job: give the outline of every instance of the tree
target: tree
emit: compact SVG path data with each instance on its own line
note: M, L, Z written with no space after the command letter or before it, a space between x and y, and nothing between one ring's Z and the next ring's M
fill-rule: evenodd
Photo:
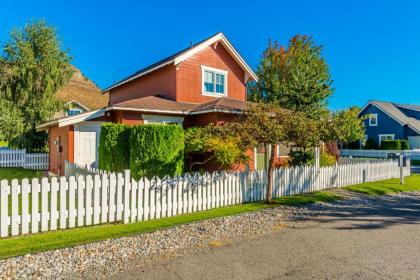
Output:
M203 165L213 160L224 168L227 168L243 160L243 153L238 143L238 139L224 131L225 126L215 126L211 124L205 127L196 127L190 128L185 131L185 152L189 167L188 168L191 172L194 166L199 165ZM200 156L200 160L196 158Z
M266 202L271 204L272 198L272 190L275 153L275 143L284 143L289 146L298 145L303 148L308 147L312 147L318 144L319 140L319 136L317 127L318 125L316 121L309 119L302 112L295 112L281 108L276 104L253 103L248 105L246 109L239 116L239 121L227 124L229 132L239 137L243 151L250 149L262 144L270 148L268 172L267 171L268 180L266 196Z
M31 150L39 150L45 147L47 138L45 134L36 132L36 126L52 118L54 114L63 108L62 102L57 99L55 94L70 78L73 71L70 64L71 59L66 51L61 50L61 45L54 28L42 21L29 22L23 29L14 29L10 34L10 40L4 45L3 54L0 58L0 76L2 81L0 85L0 98L6 102L2 104L2 112L8 116L8 120L20 120L21 125L12 130L7 128L11 126L0 127L0 135L13 147Z
M295 111L303 112L312 118L319 118L326 109L326 99L333 93L332 82L328 66L325 60L322 56L322 46L317 46L311 37L307 36L297 35L290 40L287 49L279 45L277 41L272 44L270 40L268 48L263 53L262 58L256 72L259 78L258 82L250 85L249 94L250 100L256 101L271 102L276 101L283 108Z
M364 119L358 116L358 111L352 108L348 108L350 109L336 111L329 114L323 122L322 140L325 142L332 141L336 141L347 144L356 141L363 139L365 134Z

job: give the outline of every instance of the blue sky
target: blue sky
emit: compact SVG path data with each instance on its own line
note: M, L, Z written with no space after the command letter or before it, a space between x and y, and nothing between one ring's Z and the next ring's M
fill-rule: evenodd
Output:
M405 103L420 104L420 21L418 17L420 10L420 1L368 1L231 1L144 1L79 1L20 1L2 0L0 12L0 44L7 40L9 31L16 26L23 26L29 19L42 18L57 28L65 48L69 48L75 64L91 79L103 88L141 68L174 52L217 32L222 30L252 68L256 67L269 38L275 39L284 44L295 34L311 34L315 41L324 46L324 56L330 66L336 91L329 101L330 107L334 109L357 105L361 106L370 99L377 99Z

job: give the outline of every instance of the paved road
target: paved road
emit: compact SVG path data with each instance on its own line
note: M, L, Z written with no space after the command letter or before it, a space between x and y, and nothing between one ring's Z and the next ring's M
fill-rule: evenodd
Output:
M344 205L326 210L322 217L314 218L297 228L288 228L269 235L235 243L212 249L203 249L190 252L185 255L136 269L116 276L115 279L256 279L420 279L420 193L391 196L386 196L365 200L359 203Z

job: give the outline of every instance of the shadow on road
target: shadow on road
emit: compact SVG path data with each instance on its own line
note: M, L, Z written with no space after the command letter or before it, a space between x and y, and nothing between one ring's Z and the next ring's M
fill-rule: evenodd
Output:
M386 228L398 224L420 224L420 193L404 193L406 194L389 195L370 197L357 198L339 201L332 203L311 205L307 207L310 210L314 210L321 214L311 218L309 219L323 223L332 223L332 227L338 230L342 230L365 229L363 230ZM345 226L341 226L340 224L345 224ZM347 221L345 223L340 222Z

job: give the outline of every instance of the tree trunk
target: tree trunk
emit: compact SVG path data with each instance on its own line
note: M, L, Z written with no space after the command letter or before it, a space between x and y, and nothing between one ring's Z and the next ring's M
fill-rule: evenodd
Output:
M269 147L271 147L270 155L267 173L268 180L267 185L266 199L266 203L271 203L272 201L273 180L274 163L275 155L275 145L270 144Z

